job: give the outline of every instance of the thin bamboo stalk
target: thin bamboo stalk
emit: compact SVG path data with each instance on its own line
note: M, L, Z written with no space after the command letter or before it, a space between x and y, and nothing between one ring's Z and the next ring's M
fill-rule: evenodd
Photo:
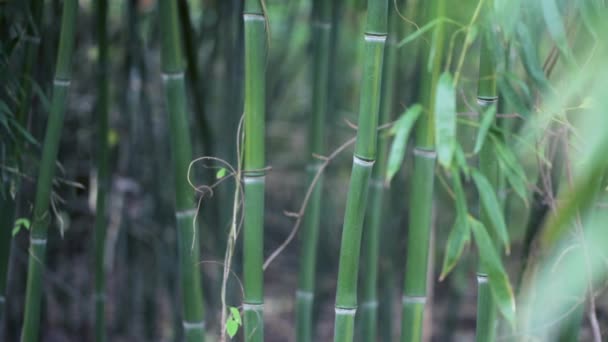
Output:
M169 113L170 136L175 184L175 213L177 221L178 237L178 249L180 273L180 283L182 303L182 320L185 338L186 342L199 342L205 339L205 327L201 281L201 276L199 266L199 237L194 221L197 210L194 200L193 190L190 186L187 178L189 165L192 158L192 150L187 112L184 71L178 14L177 2L172 0L160 0L162 57L161 57L164 87Z
M11 232L13 227L15 212L15 201L9 191L10 187L11 178L0 171L0 183L2 186L0 192L0 324L3 324L6 302L6 296L11 240ZM2 332L3 328L0 328L0 338Z
M245 37L245 97L244 109L245 121L244 172L243 176L245 196L244 203L244 240L243 247L244 301L243 305L244 313L244 334L246 341L260 342L264 340L263 313L263 238L264 216L265 162L265 90L266 44L266 19L261 0L246 0L243 14Z
M108 141L107 143L109 121L108 116L109 87L108 80L109 69L108 62L107 19L108 7L107 0L97 0L95 4L97 37L98 41L98 65L97 86L98 90L97 109L98 126L97 141L98 145L97 166L98 170L95 227L95 312L95 337L97 342L102 342L106 340L105 329L105 278L104 261L105 241L107 222L106 212L107 202L107 190L110 186L109 178Z
M40 311L42 292L42 275L46 256L47 234L50 217L49 208L52 192L52 182L54 175L56 161L63 122L67 94L71 79L71 61L73 52L75 33L75 27L78 4L77 0L65 0L63 6L60 38L57 61L53 86L53 92L50 112L42 150L42 156L36 192L33 217L30 238L30 244L25 309L21 340L25 342L33 342L38 340L40 320Z
M211 155L214 153L213 144L213 138L209 123L207 119L204 103L206 96L199 77L199 70L197 54L198 50L198 46L196 38L196 33L193 27L187 0L178 0L178 7L181 29L183 34L184 50L187 63L187 69L186 71L189 84L192 90L194 107L196 114L196 121L202 137L204 150L207 155Z
M476 332L476 341L481 342L490 342L495 340L496 334L496 321L497 309L491 293L489 279L486 268L480 263L478 267L477 277L478 287L477 319ZM492 32L488 31L482 36L480 52L480 65L477 100L481 113L485 113L488 109L497 105L498 98L496 84L496 68L490 45L489 39L492 39ZM479 154L479 168L481 173L484 174L495 190L499 190L499 183L498 166L493 147L489 139L484 144ZM486 210L482 207L480 210L480 217L481 221L486 227L490 227L492 223ZM491 0L485 3L486 11L491 8Z
M16 117L19 123L25 127L31 102L33 83L33 77L35 64L41 40L40 33L40 26L43 10L43 1L37 0L31 0L29 5L32 17L27 29L27 45L25 55L25 60L23 68L23 76L22 89L19 107Z
M3 322L5 302L5 293L7 285L9 257L10 253L11 237L16 207L15 199L9 190L13 187L19 188L19 179L7 174L3 171L0 175L0 182L3 190L0 194L0 305L0 322ZM33 84L34 65L40 43L40 25L42 14L42 1L32 0L29 5L31 20L27 26L27 43L20 87L19 107L16 116L17 122L24 128L27 123L27 115L30 107ZM7 164L14 169L19 169L23 142L22 136L18 135L12 139L7 133L8 141L4 142Z
M363 282L361 312L362 341L378 341L378 309L379 305L377 289L379 270L379 253L381 241L381 231L385 230L384 221L384 200L388 190L384 182L387 166L388 139L386 135L380 134L377 138L378 149L376 162L372 172L370 186L370 202L364 228L365 243L363 247L363 259L366 275ZM396 42L397 20L395 7L391 5L389 9L388 27L389 31L384 54L382 85L382 95L380 102L379 125L387 124L390 119L393 106L394 87L396 78L396 63L397 55Z
M313 63L312 115L309 130L309 146L310 158L307 170L309 179L311 182L323 162L313 155L323 155L325 151L325 121L328 105L329 83L329 69L331 42L331 15L332 1L326 0L314 0L312 13ZM320 177L314 187L305 213L302 234L301 264L299 269L298 286L296 294L296 341L301 342L313 341L314 330L313 325L313 309L315 286L315 277L317 257L317 252L323 183L322 177Z
M422 47L422 62L424 70L422 76L422 91L420 98L426 110L416 123L413 169L413 175L411 179L411 192L409 204L409 231L407 244L406 269L402 302L402 324L401 341L406 342L421 341L423 337L423 326L425 306L427 298L427 280L429 253L429 247L432 219L432 212L434 193L434 173L436 157L434 130L435 111L434 104L434 96L437 82L441 69L444 34L444 27L440 22L433 32L433 44L432 69L424 68L430 55L428 48ZM427 22L435 18L443 16L445 9L445 0L435 0L427 10Z
M352 341L354 333L355 314L357 309L357 282L363 222L367 204L368 188L376 155L378 117L382 79L382 70L387 32L387 14L388 0L368 0L367 24L364 35L364 62L360 98L358 128L351 176L347 198L342 235L335 309L335 320L334 341Z

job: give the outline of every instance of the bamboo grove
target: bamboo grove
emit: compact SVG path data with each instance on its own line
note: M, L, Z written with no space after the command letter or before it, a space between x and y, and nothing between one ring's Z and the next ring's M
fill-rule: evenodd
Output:
M601 341L607 339L607 259L608 123L607 3L603 0L467 0L456 3L445 0L124 0L0 0L0 341L332 341Z

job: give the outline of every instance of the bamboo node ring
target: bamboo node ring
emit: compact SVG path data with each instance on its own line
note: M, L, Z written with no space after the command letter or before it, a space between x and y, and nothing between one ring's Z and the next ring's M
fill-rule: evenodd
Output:
M409 296L406 295L402 296L402 303L405 304L409 303L416 304L425 304L427 299L426 296Z
M436 159L437 154L435 150L429 150L416 147L413 150L414 155L417 156L429 159Z
M309 291L297 290L296 293L296 297L299 298L308 299L312 299L314 295L313 292Z
M357 164L363 167L371 167L374 165L375 161L376 160L366 160L354 155L353 158L353 163L356 164Z
M185 330L192 330L199 329L201 330L205 328L205 320L198 322L193 322L183 321L182 323Z
M31 244L36 245L45 245L47 243L47 239L45 238L31 238L30 241Z
M251 303L243 303L243 310L246 311L263 311L264 309L264 304L262 303L255 304Z
M357 308L344 308L336 307L335 310L336 315L345 315L354 316L356 313Z

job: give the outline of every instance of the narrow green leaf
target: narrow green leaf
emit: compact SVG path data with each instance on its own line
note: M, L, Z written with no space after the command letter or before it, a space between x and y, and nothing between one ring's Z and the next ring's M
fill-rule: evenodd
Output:
M501 208L491 184L484 175L473 169L472 177L480 196L481 203L487 214L497 235L505 247L507 255L510 253L510 245L508 233Z
M19 134L23 137L31 144L35 146L39 146L39 144L37 140L20 124L18 122L15 118L10 118L10 125L17 130Z
M459 215L455 219L454 225L448 237L444 257L443 264L439 280L442 281L453 269L462 255L465 248L470 242L470 229L467 222L466 215L464 218Z
M488 273L489 282L492 294L499 310L507 321L513 326L515 322L515 303L513 291L509 281L508 276L503 266L499 256L485 227L481 222L469 216L470 227L473 233L481 262Z
M237 307L229 307L232 318L236 321L238 325L242 325L242 321L241 317L240 312Z
M543 91L549 89L549 83L546 78L539 59L537 51L537 44L533 43L530 32L525 24L521 23L517 27L518 40L520 48L522 61L525 69L537 86Z
M439 17L430 21L426 24L410 34L403 39L397 44L397 48L400 48L409 43L413 41L432 29L437 25L443 22L451 23L458 26L463 26L462 24L449 18L443 17Z
M216 173L216 179L220 179L224 177L225 176L227 171L225 167L224 169L223 167L219 169Z
M491 135L496 154L499 161L499 165L506 177L509 184L515 192L524 202L528 207L528 193L527 180L525 172L512 151L499 139Z
M228 334L230 338L232 338L236 335L238 331L239 325L236 321L231 318L227 320L226 325L226 331Z
M479 127L475 145L474 149L474 153L477 154L481 149L485 140L489 130L494 121L496 114L496 105L491 105L484 113Z
M12 235L13 237L17 235L19 232L21 228L21 226L19 225L15 225L12 230Z
M30 220L26 218L19 218L15 221L15 225L22 226L29 230L31 225Z
M461 145L457 142L455 149L455 158L457 165L459 168L461 172L463 172L467 179L470 177L470 168L467 163L466 156Z
M561 194L557 202L559 204L555 215L551 215L543 228L540 238L542 250L547 250L557 243L567 229L568 224L578 213L583 211L590 206L597 193L598 182L605 173L608 168L608 161L603 155L602 149L598 149L596 155L584 173L575 179L574 184ZM608 143L606 142L600 145L607 149Z
M456 94L451 74L449 72L445 72L439 77L435 99L435 140L439 163L446 168L450 167L454 153L456 142Z
M563 23L562 17L559 11L559 9L555 0L541 0L542 8L542 12L550 35L558 48L564 56L567 61L572 63L573 62L571 50L569 46L566 32Z
M454 225L448 237L440 279L443 280L456 265L462 254L465 247L470 241L470 230L467 219L468 213L466 199L461 182L460 175L458 169L453 167L451 172L453 187L456 197L456 205L457 213Z
M388 184L401 167L404 159L406 147L409 135L414 124L422 112L422 105L416 104L411 107L402 115L391 129L390 133L396 135L392 142L388 158L387 170L385 180Z

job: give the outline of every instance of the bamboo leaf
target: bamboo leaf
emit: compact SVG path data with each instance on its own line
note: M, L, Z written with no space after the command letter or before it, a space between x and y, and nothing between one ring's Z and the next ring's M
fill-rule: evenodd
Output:
M491 292L499 310L508 322L513 326L515 322L515 305L514 294L507 275L499 256L485 226L479 221L469 216L470 227L472 231L479 254L480 260L485 269L487 270Z
M401 167L404 159L406 147L409 135L414 124L422 112L422 105L416 104L411 107L402 115L391 129L390 134L395 135L389 152L387 170L385 180L388 184Z
M231 315L233 319L238 325L242 325L242 321L240 313L237 307L229 307Z
M470 241L470 230L467 219L468 211L466 201L466 197L464 193L458 169L453 167L451 168L451 172L453 187L456 197L456 205L457 213L454 225L448 237L440 279L443 280L456 265L462 254L466 246Z
M457 215L454 225L448 237L442 268L439 280L442 281L454 268L461 257L465 248L470 242L470 229L467 222L466 215L464 218L459 215Z
M506 177L509 184L515 192L524 202L528 207L528 196L527 179L523 168L516 158L512 151L499 139L491 135L496 154L499 161L499 165Z
M485 140L489 130L493 122L496 115L496 106L492 105L487 109L483 115L478 132L474 149L474 153L477 154L481 149Z
M238 331L239 325L236 321L231 318L227 320L226 325L226 331L231 339L232 338L236 335L236 334Z
M435 140L439 163L446 168L450 167L454 153L456 142L456 94L452 78L449 72L445 72L439 77L435 99Z
M480 196L481 203L487 214L497 235L505 247L507 254L510 252L510 246L508 233L503 214L495 193L490 183L484 175L473 169L472 177Z
M571 50L569 46L565 29L563 23L562 17L559 11L559 9L555 0L542 0L541 3L543 16L550 35L556 45L568 62L573 62Z
M521 11L521 0L494 0L494 7L496 20L501 28L505 38L508 42L510 40L516 25L519 20Z
M456 145L455 152L455 159L460 171L462 171L468 179L470 176L470 168L467 163L465 154L463 150L461 145L457 143Z
M608 163L604 157L600 153L596 153L597 157L592 160L592 163L583 175L579 176L575 181L575 184L566 191L560 196L558 201L559 205L555 215L551 215L543 230L540 239L543 251L555 245L561 237L568 227L567 223L570 222L577 213L589 207L595 197L598 190L598 182L608 167ZM604 142L602 145L608 148L608 143ZM595 152L603 151L599 149Z
M537 86L543 91L549 89L549 84L546 78L538 57L537 50L537 45L533 43L530 33L526 25L520 23L517 28L518 40L520 47L522 61L525 69Z
M451 23L458 26L463 26L462 24L449 18L443 17L439 17L432 20L407 36L403 39L397 44L397 48L400 48L409 43L413 41L432 29L437 25L443 22Z
M226 168L221 167L216 173L216 179L220 179L224 177L225 176L227 171Z

